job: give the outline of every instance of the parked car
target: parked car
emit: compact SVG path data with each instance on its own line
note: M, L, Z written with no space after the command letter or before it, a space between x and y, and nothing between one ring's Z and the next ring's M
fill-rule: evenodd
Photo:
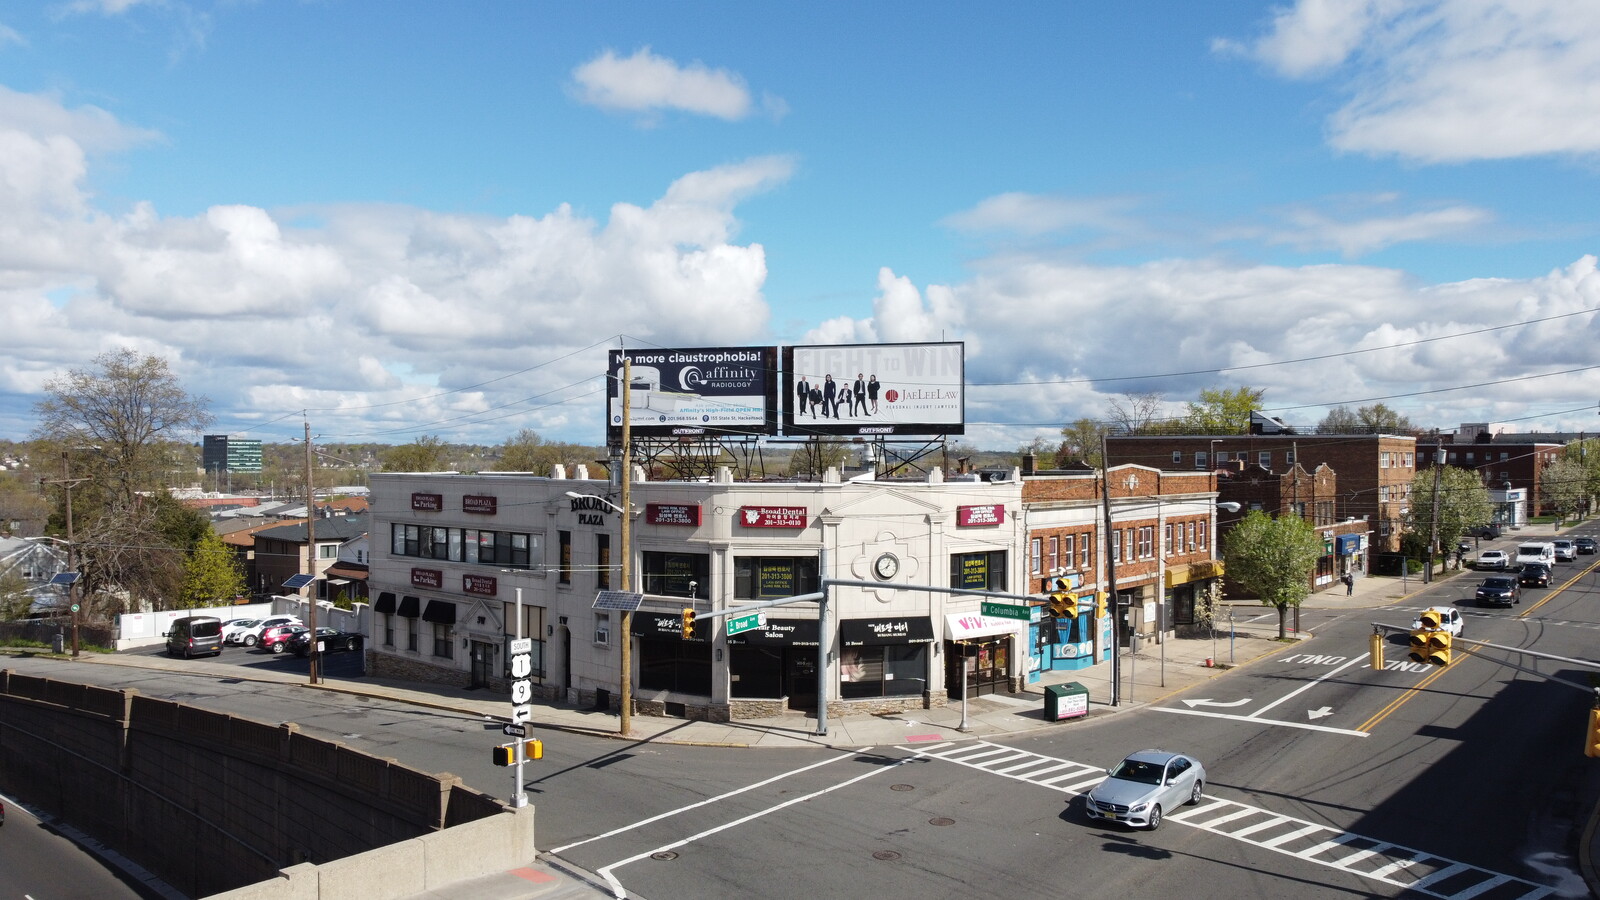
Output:
M1592 555L1597 553L1597 543L1594 538L1584 537L1579 537L1573 540L1573 543L1577 553L1583 555Z
M289 641L297 634L308 630L303 624L281 624L270 627L263 631L259 638L259 648L274 654L281 654L287 649Z
M359 650L362 646L365 637L360 633L340 631L332 628L319 626L316 630L316 639L322 643L321 652L352 651ZM298 656L304 657L309 655L311 647L311 631L305 630L294 634L289 640L287 648Z
M1548 587L1552 576L1551 568L1545 564L1537 563L1523 564L1518 574L1518 582L1524 586Z
M1468 530L1469 535L1475 537L1489 539L1494 539L1499 538L1502 534L1502 529L1499 525L1493 524L1484 524Z
M261 620L257 618L248 618L246 619L234 619L223 623L222 634L224 644L242 644L247 633L252 635L259 630Z
M1462 636L1464 629L1464 621L1458 610L1452 607L1433 607L1428 610L1439 616L1440 628L1448 632L1455 637ZM1423 627L1420 615L1412 621L1411 629L1415 630Z
M1572 539L1557 539L1552 542L1554 547L1556 561L1571 561L1575 560L1576 552Z
M1479 554L1474 564L1474 568L1481 570L1503 570L1509 567L1509 559L1505 551L1495 550L1485 550Z
M267 630L284 625L299 625L303 624L297 616L289 615L278 615L264 618L260 620L253 633L247 633L245 637L241 638L241 642L247 647L254 646L259 643Z
M1131 754L1107 772L1108 776L1086 796L1085 808L1090 818L1118 822L1132 826L1144 826L1153 831L1160 826L1165 810L1183 803L1196 804L1201 800L1205 778L1204 766L1197 760L1186 755L1158 749L1147 749Z
M221 619L211 616L189 616L176 619L170 624L168 631L164 633L167 653L171 656L180 656L187 659L197 655L209 655L218 656L222 653Z
M1484 579L1477 588L1475 598L1478 606L1510 606L1514 603L1520 603L1520 595L1519 578L1506 575L1493 575Z

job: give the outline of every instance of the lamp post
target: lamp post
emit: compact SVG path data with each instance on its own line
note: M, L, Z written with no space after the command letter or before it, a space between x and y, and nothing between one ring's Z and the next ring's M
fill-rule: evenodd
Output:
M62 451L63 467L63 477L55 480L44 480L40 483L62 485L65 496L65 514L66 538L69 572L77 573L77 561L73 517L72 489L75 485L92 479L86 477L72 478L70 474L70 449ZM71 636L72 656L76 658L80 655L79 637L79 606L76 600L76 578L68 583L68 597L71 616Z
M624 456L624 469L621 487L623 503L619 505L601 496L570 491L565 492L566 496L577 499L591 499L601 503L618 512L621 518L619 543L622 556L620 566L620 590L627 591L631 586L630 545L631 523L628 485L630 477ZM631 667L631 626L633 610L623 608L621 623L621 649L619 681L621 706L620 711L619 734L626 736L631 733L631 712L632 690Z

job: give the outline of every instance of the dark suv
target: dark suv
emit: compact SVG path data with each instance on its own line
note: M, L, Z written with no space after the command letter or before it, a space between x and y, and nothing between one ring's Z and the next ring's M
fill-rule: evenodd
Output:
M1508 607L1515 603L1520 603L1520 590L1517 579L1507 575L1496 575L1485 578L1479 585L1476 592L1476 601L1479 606L1501 606Z
M1542 563L1525 563L1520 569L1518 575L1518 581L1522 586L1543 587L1548 587L1551 579L1552 573L1550 566Z

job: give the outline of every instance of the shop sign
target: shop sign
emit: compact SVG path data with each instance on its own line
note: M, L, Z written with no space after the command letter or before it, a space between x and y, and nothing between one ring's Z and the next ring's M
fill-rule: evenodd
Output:
M747 527L788 528L805 528L807 523L807 507L773 506L743 506L739 508L738 520L740 524Z
M931 625L927 618L875 618L871 619L847 619L840 622L840 637L843 647L891 644L928 643L934 640Z
M1017 632L1026 627L1026 622L992 617L971 613L947 615L947 630L949 639L958 640Z
M764 646L818 647L818 625L816 619L785 619L767 618L764 624L728 637L728 643L732 645L745 644Z
M464 593L489 596L495 596L497 592L497 577L467 574L463 578L462 588Z
M696 504L679 504L647 503L646 508L646 522L650 524L692 526L699 526L701 522L701 507Z
M991 505L963 506L957 506L957 527L1000 525L1005 521L1005 507L1001 503Z
M463 495L463 512L468 513L494 515L497 511L497 500L496 496L476 495Z
M967 554L959 557L960 565L960 588L968 590L987 590L989 582L989 562L987 554Z
M411 510L416 511L441 511L443 507L443 498L441 494L431 493L411 493Z
M410 583L416 586L437 589L442 589L442 571L438 570L413 568L410 574Z

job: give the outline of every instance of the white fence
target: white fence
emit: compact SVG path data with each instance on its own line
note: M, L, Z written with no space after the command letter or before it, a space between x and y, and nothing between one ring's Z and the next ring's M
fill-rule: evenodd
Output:
M303 621L309 620L308 599L295 596L274 596L270 602L127 614L119 615L114 643L116 651L162 643L173 621L186 616L215 616L221 619L262 618L273 615L296 615ZM320 601L317 610L318 625L370 635L370 605L357 603L352 610L337 609L325 601Z

